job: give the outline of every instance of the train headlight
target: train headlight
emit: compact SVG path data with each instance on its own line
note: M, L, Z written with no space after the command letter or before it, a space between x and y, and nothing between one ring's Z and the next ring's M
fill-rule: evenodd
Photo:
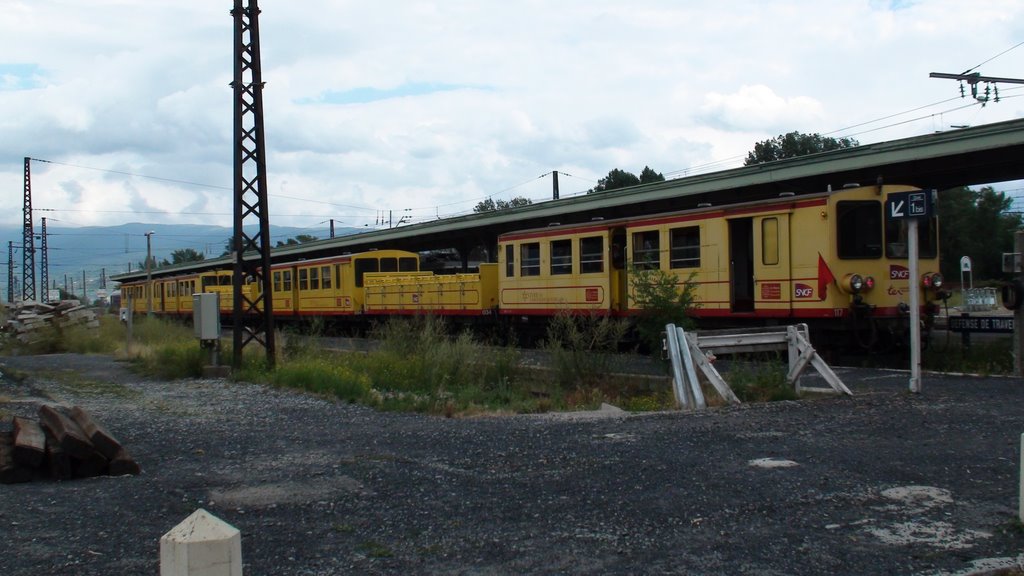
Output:
M922 285L926 288L931 288L938 289L942 287L944 280L943 276L939 273L926 273L922 278Z
M851 294L856 294L860 292L864 286L864 278L858 274L847 274L843 279L842 284L842 288L847 292Z

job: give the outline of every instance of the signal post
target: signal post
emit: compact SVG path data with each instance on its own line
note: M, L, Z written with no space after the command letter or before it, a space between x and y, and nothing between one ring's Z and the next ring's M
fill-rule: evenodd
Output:
M933 196L936 190L922 190L914 192L891 193L886 201L886 218L892 220L907 220L909 282L911 286L909 298L910 318L911 375L908 388L914 393L921 393L921 349L919 276L918 267L919 246L918 237L918 219L931 217L933 210Z

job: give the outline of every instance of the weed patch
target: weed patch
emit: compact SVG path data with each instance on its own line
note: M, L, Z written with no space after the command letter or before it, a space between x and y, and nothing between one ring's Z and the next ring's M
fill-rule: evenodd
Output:
M798 399L795 389L786 381L787 370L785 365L779 361L759 361L753 363L737 362L732 365L724 377L737 397L743 402L766 402Z
M962 341L958 336L944 340L934 339L922 354L922 365L923 369L945 372L971 373L985 375L1005 375L1013 373L1013 361L1012 338L1008 337L983 340L977 339L969 348L965 348Z

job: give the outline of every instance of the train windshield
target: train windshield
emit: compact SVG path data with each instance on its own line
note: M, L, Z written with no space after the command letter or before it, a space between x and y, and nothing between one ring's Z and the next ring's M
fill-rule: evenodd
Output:
M872 259L881 257L883 240L882 203L874 200L865 201L843 201L837 203L837 227L838 257L846 259Z
M907 219L891 219L886 222L885 230L886 242L886 257L896 259L908 257L908 232L909 226ZM924 220L919 220L918 227L918 257L923 258L934 258L938 255L937 240L937 222L935 217Z

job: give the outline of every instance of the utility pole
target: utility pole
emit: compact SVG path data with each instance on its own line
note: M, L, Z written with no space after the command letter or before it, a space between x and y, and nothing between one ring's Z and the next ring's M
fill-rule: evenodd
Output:
M153 317L153 290L151 274L152 270L151 241L151 237L155 232L151 231L146 233L145 232L147 246L146 267L146 286L147 308L147 317Z
M333 218L331 219L330 220L330 237L331 239L335 238L335 223Z
M263 87L260 50L257 0L248 0L248 6L243 8L243 0L235 0L232 14L234 21L234 71L232 84L234 99L234 177L233 358L233 368L240 368L244 346L254 340L264 347L268 366L273 367L276 362L271 271L271 252L265 147ZM249 236L243 226L247 217L259 223L258 233ZM250 278L257 289L249 295L243 288Z
M46 219L44 216L41 220L41 234L40 239L41 243L40 280L41 292L40 297L40 301L44 303L49 303L48 276L48 259L47 236Z
M960 81L960 87L961 97L967 97L962 83L967 82L971 88L971 95L984 106L991 100L995 102L1000 102L997 83L1014 84L1024 84L1024 79L983 76L976 72L972 73L969 70L960 74L943 73L933 72L929 74L929 78L934 78L955 79ZM978 83L985 83L984 93L979 95Z
M9 241L8 246L9 251L8 272L8 280L7 301L10 305L14 303L14 297L15 293L14 288L14 272L13 249L13 241Z
M559 188L558 171L552 171L553 183L553 200L559 200Z
M22 292L23 300L28 301L36 301L34 239L32 215L30 160L30 157L24 157L24 198L23 221L23 288Z

